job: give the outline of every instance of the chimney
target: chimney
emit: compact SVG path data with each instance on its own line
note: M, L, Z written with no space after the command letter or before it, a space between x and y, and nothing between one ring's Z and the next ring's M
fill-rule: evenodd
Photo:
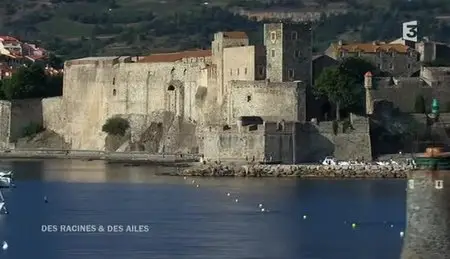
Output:
M364 78L365 95L366 107L366 114L368 115L372 115L374 107L373 108L372 89L372 73L369 71L365 73Z
M369 71L365 73L364 78L364 87L367 89L372 89L372 76L373 76L371 72Z

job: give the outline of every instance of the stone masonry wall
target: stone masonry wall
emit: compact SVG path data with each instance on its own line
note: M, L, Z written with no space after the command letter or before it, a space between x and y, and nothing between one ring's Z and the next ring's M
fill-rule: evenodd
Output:
M234 121L241 116L259 116L269 121L285 120L288 121L304 121L306 116L305 112L306 108L305 95L305 88L302 83L292 82L278 82L256 81L252 82L246 81L232 81L232 91L231 95L232 101L232 113Z
M43 125L42 99L27 99L23 100L13 100L11 103L11 116L10 137L10 141L14 141L19 138L23 136L24 129L31 123L41 125Z
M5 147L6 149L9 145L10 131L11 108L11 103L8 101L0 101L0 148L4 149Z

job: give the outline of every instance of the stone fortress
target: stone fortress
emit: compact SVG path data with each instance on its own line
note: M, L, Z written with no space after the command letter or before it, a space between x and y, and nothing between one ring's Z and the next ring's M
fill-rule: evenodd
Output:
M377 100L387 100L396 103L400 99L400 110L410 113L413 108L415 96L406 98L403 93L422 92L428 97L433 95L434 87L445 78L431 68L422 68L420 76L412 78L370 78L371 85L367 85L367 114L350 116L350 126L340 123L336 126L332 121L320 121L311 91L313 80L324 66L335 65L334 61L328 64L323 57L312 57L312 33L309 25L273 23L264 25L264 46L252 46L245 32L219 32L214 35L210 50L197 50L137 57L91 57L67 61L65 65L63 96L38 100L22 100L0 103L0 113L2 124L0 128L0 142L5 149L19 137L24 127L31 122L42 124L48 133L59 137L60 144L50 146L43 141L42 147L59 149L125 151L143 151L151 153L197 153L211 159L268 161L288 163L316 162L329 155L342 159L362 158L372 160L371 129L370 117L377 106ZM108 135L101 130L107 119L116 116L127 119L130 123L129 133L122 137ZM403 50L416 61L418 51L406 46L386 49L390 51ZM443 94L439 97L446 99L447 95Z

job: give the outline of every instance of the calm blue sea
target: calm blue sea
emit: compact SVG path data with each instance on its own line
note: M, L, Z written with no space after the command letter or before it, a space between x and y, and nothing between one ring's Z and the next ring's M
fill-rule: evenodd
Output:
M360 259L368 258L399 259L402 240L398 233L404 229L405 207L405 182L400 180L300 180L292 179L188 178L156 176L154 172L174 169L166 167L125 167L121 165L106 165L102 162L91 161L48 160L44 161L26 161L0 162L0 168L15 170L17 188L3 191L10 214L0 216L0 241L6 240L10 247L4 251L0 250L0 258L26 259L30 258L55 259L89 258L164 259ZM69 225L94 225L97 230L100 224L106 228L106 232L61 232L61 227ZM116 232L107 232L107 225L117 225ZM52 225L55 232L47 232L46 225ZM268 212L262 213L259 207L260 202ZM132 231L118 231L129 226ZM351 226L352 222L358 224L354 230ZM43 202L46 195L48 203Z

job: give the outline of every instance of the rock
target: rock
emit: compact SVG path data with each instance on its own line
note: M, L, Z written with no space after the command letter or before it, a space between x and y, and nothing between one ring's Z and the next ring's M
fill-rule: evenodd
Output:
M181 170L176 174L183 176L194 176L239 177L288 177L311 178L406 178L406 174L411 168L407 166L381 166L373 165L369 166L365 165L339 166L305 165L245 165L241 166L233 165L225 165L216 163L214 164L202 165L196 168Z

